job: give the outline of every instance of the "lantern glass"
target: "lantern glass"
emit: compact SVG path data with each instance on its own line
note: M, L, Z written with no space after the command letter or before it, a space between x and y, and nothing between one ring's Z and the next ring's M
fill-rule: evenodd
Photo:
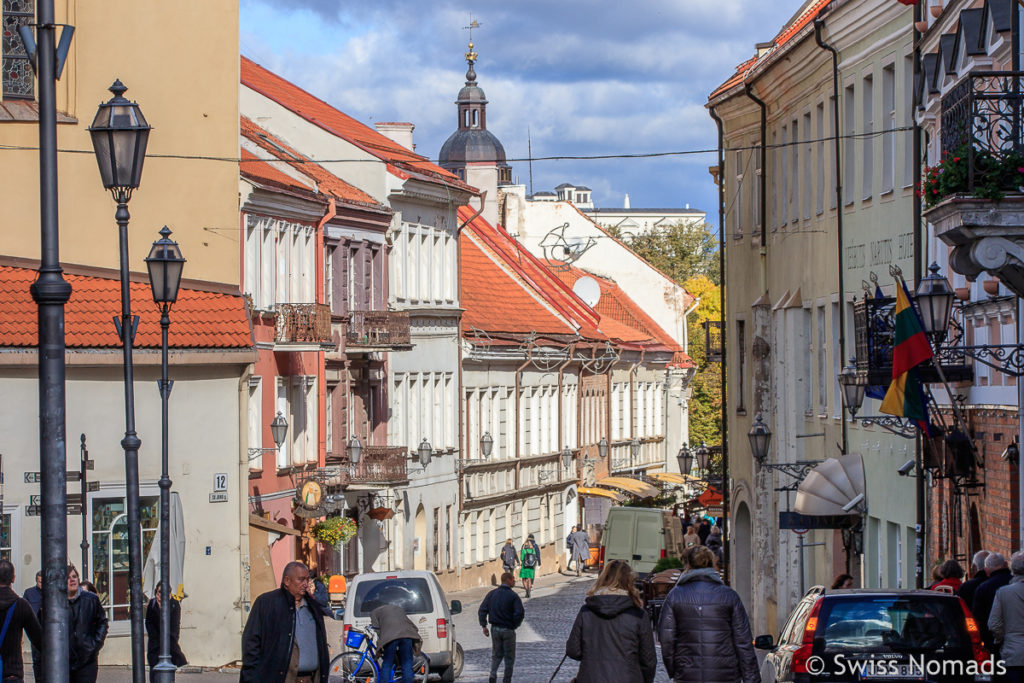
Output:
M695 452L697 468L702 473L706 473L708 468L710 457L710 452L703 440Z
M929 274L920 280L915 293L915 299L921 318L921 324L926 334L937 339L942 339L945 335L949 324L953 301L955 295L947 279L939 273L939 266L933 262L929 268Z
M679 468L681 474L689 475L692 470L693 460L693 455L686 443L684 443L676 456Z
M420 464L424 468L428 466L431 460L432 451L432 447L428 440L424 438L418 447L417 452Z
M606 438L603 436L598 445L599 458L603 458L607 457L609 449L609 444Z
M767 459L771 435L771 430L763 421L762 417L759 413L754 424L748 433L748 438L750 443L752 455L758 463L763 463Z
M842 369L837 378L842 390L844 403L852 419L860 409L862 405L866 389L865 385L859 382L858 374L856 368L855 359L851 358L849 364Z
M178 244L169 238L171 231L165 226L160 230L161 238L153 243L151 250L145 261L147 265L154 301L159 304L175 302L178 294L183 267L186 260L183 258Z
M346 447L346 451L350 465L357 465L360 461L363 447L357 436L353 435Z
M480 443L481 452L484 457L489 457L493 450L493 437L487 432L485 432Z
M634 458L638 456L640 451L641 445L638 439L634 438L630 443L630 453Z
M569 468L572 464L573 458L573 454L571 450L567 445L562 451L561 456L562 464L563 468Z
M272 436L277 448L281 447L286 437L288 429L288 424L286 419L282 412L279 411L271 423L271 428Z
M117 79L109 89L115 96L100 105L92 125L89 129L104 189L119 190L131 190L139 187L150 129L137 103L127 100L122 94L128 89Z

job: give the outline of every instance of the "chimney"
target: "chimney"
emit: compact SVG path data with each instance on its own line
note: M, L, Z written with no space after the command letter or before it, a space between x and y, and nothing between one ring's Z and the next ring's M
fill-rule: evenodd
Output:
M374 124L377 131L388 138L411 151L415 149L413 142L413 136L414 124L407 122L377 122Z
M626 209L630 209L630 201L628 193L625 194L624 204L623 208Z

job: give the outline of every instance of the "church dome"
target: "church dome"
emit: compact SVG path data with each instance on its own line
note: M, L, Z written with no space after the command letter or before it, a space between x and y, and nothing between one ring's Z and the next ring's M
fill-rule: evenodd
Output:
M441 149L438 157L441 165L450 164L460 164L476 162L488 162L504 164L506 160L506 153L501 143L495 135L485 129L474 128L457 130L446 140Z

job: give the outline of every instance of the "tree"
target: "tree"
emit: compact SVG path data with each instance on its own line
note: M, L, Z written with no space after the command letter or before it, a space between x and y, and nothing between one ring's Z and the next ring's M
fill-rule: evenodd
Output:
M714 445L722 443L721 417L722 392L720 363L707 363L705 343L704 322L721 320L719 288L708 276L698 275L686 280L683 285L688 292L699 299L700 305L688 316L687 325L690 339L689 354L697 365L697 371L691 382L690 414L690 438L693 445L702 442Z
M717 239L711 231L707 223L678 222L671 225L636 235L627 233L616 227L608 229L611 234L625 243L635 252L680 285L693 276L706 275L715 285L720 282Z

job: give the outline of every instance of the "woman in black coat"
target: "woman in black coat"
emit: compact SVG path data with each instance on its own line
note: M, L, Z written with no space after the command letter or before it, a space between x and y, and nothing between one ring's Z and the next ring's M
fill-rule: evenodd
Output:
M716 569L714 553L705 546L697 546L684 551L683 562L687 568L667 597L661 611L659 631L663 662L674 683L759 683L760 678L757 659L753 648L749 620L738 594L723 583Z
M157 664L159 660L161 633L161 621L160 600L162 582L159 582L156 587L155 597L149 601L145 615L145 625L148 639L147 646L147 660L150 667L150 681L154 679L153 667ZM176 668L187 664L187 660L179 646L179 639L181 611L179 602L172 597L170 601L170 649L171 661Z
M635 586L633 570L624 561L614 560L606 564L576 617L566 647L566 656L580 662L577 683L653 683L657 664L651 623Z

